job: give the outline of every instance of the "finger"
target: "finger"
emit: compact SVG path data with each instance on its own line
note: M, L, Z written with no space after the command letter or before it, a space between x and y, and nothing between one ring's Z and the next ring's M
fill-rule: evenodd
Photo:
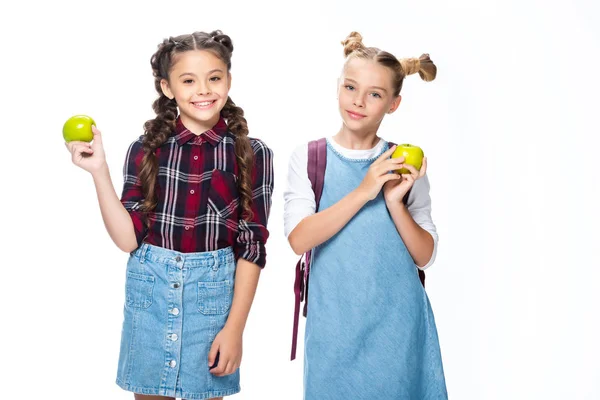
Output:
M400 169L401 166L404 161L404 157L400 157L398 158L390 159L386 160L378 165L375 166L375 172L379 175L383 174L387 172L396 170Z
M402 179L402 177L401 175L394 172L395 173L385 174L387 175L383 176L383 180L384 184L389 181Z
M78 146L90 146L89 143L81 141L69 141L71 142L66 142L66 145L70 152L73 152L73 149Z
M404 180L406 180L410 182L411 183L413 183L415 179L414 178L411 174L402 174L403 181Z
M405 162L405 159L402 155L401 157L393 158L386 160L381 164L383 165L393 165L394 167Z
M386 159L393 153L397 146L395 145L394 145L382 154L375 160L373 164L378 164L382 162Z
M78 155L84 153L88 154L92 154L93 153L93 149L87 144L80 144L72 147L72 154L74 155Z
M410 171L411 175L416 178L419 175L419 171L412 165L408 164L404 164L403 167Z
M391 190L398 186L400 183L401 185L402 180L401 176L397 179L393 179L389 180L384 183L384 188L388 189L386 190Z
M92 125L93 139L94 143L98 143L100 144L102 143L102 139L101 132L95 125Z
M424 156L421 168L419 172L419 178L422 178L424 175L425 177L427 166L427 158L425 157Z
M234 363L233 361L229 361L227 364L227 365L223 374L225 377L225 375L229 375L233 373L234 371Z
M216 376L223 376L223 374L225 370L226 365L224 361L225 360L220 360L218 366L212 369L210 369L210 373Z
M218 363L216 367L210 370L211 373L216 376L222 376L226 369L226 367L229 361L228 356L224 356L222 353L219 358Z
M215 361L216 361L219 350L219 346L218 342L214 341L212 342L211 348L208 355L208 362L209 368L215 365Z

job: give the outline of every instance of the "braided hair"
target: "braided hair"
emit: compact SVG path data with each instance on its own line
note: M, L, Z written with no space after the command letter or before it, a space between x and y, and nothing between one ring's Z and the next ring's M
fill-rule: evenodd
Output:
M210 51L222 60L227 66L227 70L231 70L231 57L233 50L233 45L230 37L224 34L219 29L209 33L199 32L168 38L158 45L158 50L151 56L151 65L158 97L153 103L153 107L156 117L147 121L144 125L144 135L142 143L144 154L141 164L139 174L144 200L140 208L146 213L153 211L157 204L156 184L158 175L158 160L156 154L156 149L163 145L175 129L178 112L175 99L169 99L163 92L161 86L161 80L168 80L175 56L180 53L192 50L205 50ZM251 178L253 162L253 152L248 135L248 129L243 109L236 105L229 96L221 114L227 122L228 128L235 136L235 143L234 147L239 171L238 187L244 218L248 219L252 218L252 185Z

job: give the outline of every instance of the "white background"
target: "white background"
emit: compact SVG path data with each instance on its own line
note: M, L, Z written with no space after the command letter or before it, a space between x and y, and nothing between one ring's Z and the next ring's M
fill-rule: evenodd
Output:
M116 192L120 193L126 147L142 133L142 124L152 116L151 104L155 97L149 59L164 37L200 30L223 29L234 41L232 99L245 109L252 136L262 138L275 152L276 181L270 224L269 256L245 333L241 392L233 399L301 399L302 358L289 362L293 304L293 281L296 258L283 236L283 196L289 155L296 145L336 132L341 123L336 106L336 81L343 62L341 41L354 29L363 34L365 44L380 47L400 57L416 57L427 51L438 66L438 79L428 84L413 75L406 80L400 110L385 120L379 134L389 140L418 143L428 156L434 219L440 235L437 261L428 272L427 289L437 321L450 399L600 399L599 258L597 254L600 194L598 177L599 7L594 1L475 0L291 2L194 1L149 2L21 2L1 5L2 147L1 157L2 264L2 398L127 399L134 397L114 384L118 358L127 256L113 245L103 226L90 175L72 165L62 139L62 123L73 114L91 114L102 131Z

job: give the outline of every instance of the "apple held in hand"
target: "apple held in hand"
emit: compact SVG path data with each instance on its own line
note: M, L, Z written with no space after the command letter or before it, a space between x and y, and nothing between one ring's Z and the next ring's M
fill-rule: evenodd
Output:
M398 144L391 157L392 158L405 157L405 163L414 166L418 171L421 168L424 155L423 150L419 147L414 145L408 144ZM401 170L395 171L401 174L410 174L410 170L404 168L399 169Z
M92 125L96 125L94 120L90 117L86 115L75 115L66 121L63 127L63 137L66 142L75 141L79 141L90 142L93 138Z

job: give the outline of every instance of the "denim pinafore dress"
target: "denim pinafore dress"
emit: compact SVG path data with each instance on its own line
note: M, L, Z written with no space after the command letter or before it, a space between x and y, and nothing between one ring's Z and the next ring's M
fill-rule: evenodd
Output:
M367 203L340 232L314 250L310 276L310 285L305 337L304 400L359 400L363 399L408 400L447 399L447 394L438 337L433 313L413 260L406 248L391 218L381 191L375 199ZM323 191L320 203L321 210L335 204L359 185L376 157L369 159L350 159L340 154L327 142L327 164Z

